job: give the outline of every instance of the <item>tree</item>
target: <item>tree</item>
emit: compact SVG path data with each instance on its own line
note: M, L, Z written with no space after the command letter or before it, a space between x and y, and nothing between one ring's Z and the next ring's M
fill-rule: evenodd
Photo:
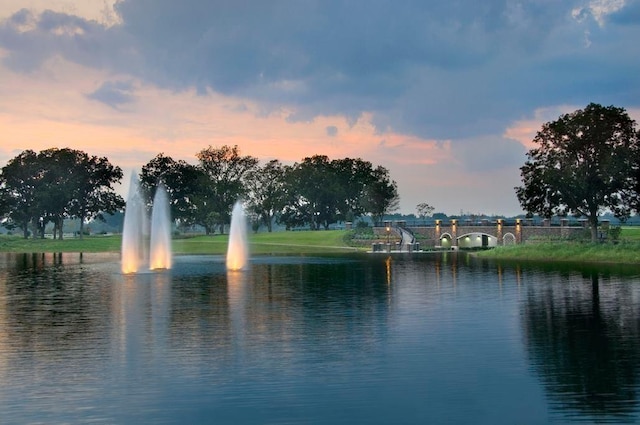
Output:
M36 198L42 177L42 171L36 153L32 150L25 150L14 158L8 161L7 165L2 168L0 175L0 199L2 199L3 213L12 223L21 228L25 239L29 236L29 225L40 218Z
M82 151L76 151L76 183L69 211L71 217L79 218L80 224L80 238L83 238L85 221L96 219L104 221L104 214L112 214L124 207L125 203L124 199L114 191L114 184L121 181L123 173L120 167L112 165L106 157L90 156Z
M0 175L0 193L6 216L14 223L23 229L25 239L28 235L29 224L34 227L34 235L39 234L44 238L44 227L50 221L54 223L54 237L62 238L63 233L62 224L65 218L79 218L81 222L80 228L82 233L84 221L93 218L101 218L101 212L114 212L124 205L124 201L113 191L112 184L118 182L122 176L121 168L112 166L106 158L91 157L79 150L51 148L37 153L27 149L7 163Z
M375 176L372 164L359 158L354 159L350 158L345 158L332 161L331 164L336 176L338 193L337 194L340 198L337 206L340 219L344 221L353 221L358 217L362 216L365 212L366 187L375 181Z
M303 159L302 163L297 163L292 166L286 175L287 185L287 205L282 218L288 227L299 225L308 224L312 230L319 230L321 224L326 230L331 223L337 222L340 201L342 195L338 177L332 163L326 155L315 155Z
M155 195L155 190L160 182L164 183L170 202L171 216L182 225L188 225L195 224L196 218L197 200L200 199L199 195L205 188L200 187L206 180L203 172L200 168L181 160L177 161L161 153L142 167L140 178L141 187L149 206Z
M399 208L399 195L397 189L397 185L395 181L391 180L388 170L382 166L378 166L373 172L373 179L365 188L365 209L371 216L375 223L380 223L383 219L385 215L395 211Z
M638 213L640 210L640 155L636 155L634 160L630 171L631 175L631 188L626 194L626 198L629 203L635 212ZM640 128L636 134L636 140L640 140Z
M40 220L39 230L40 236L44 239L44 228L48 222L54 223L53 236L63 239L63 226L64 218L69 216L69 210L71 203L77 195L76 191L81 182L81 166L82 156L82 152L66 148L62 149L52 148L38 152L37 160L41 168L41 177L36 196Z
M552 214L586 216L590 225L592 242L597 240L598 215L605 210L610 210L617 218L624 219L629 217L638 195L634 182L633 170L638 166L637 159L640 154L640 144L634 121L628 115L624 109L612 106L606 107L592 103L584 109L563 115L556 121L545 123L532 142L539 146L528 151L527 160L521 170L523 185L515 188L519 202L525 211L548 217Z
M374 168L370 162L349 158L331 160L325 155L314 155L291 167L286 174L286 183L287 202L280 219L288 228L307 224L316 231L321 225L326 229L331 224L340 221L352 221L361 215L369 213L377 217L398 208L397 184L389 178L388 172L383 166Z
M219 148L208 147L197 154L200 167L208 179L209 190L201 195L207 200L201 206L202 210L199 215L207 224L212 220L219 224L221 233L224 233L224 225L230 222L231 210L236 201L246 195L246 179L250 171L255 169L259 162L257 158L250 156L240 156L238 146L230 147L225 145Z
M263 166L250 171L247 176L248 202L249 215L253 215L258 226L261 223L267 227L269 233L272 231L272 225L274 217L283 210L285 201L285 167L277 160L272 160Z
M435 209L435 208L427 203L421 203L416 206L417 214L419 218L423 219L426 217L430 217L433 213Z

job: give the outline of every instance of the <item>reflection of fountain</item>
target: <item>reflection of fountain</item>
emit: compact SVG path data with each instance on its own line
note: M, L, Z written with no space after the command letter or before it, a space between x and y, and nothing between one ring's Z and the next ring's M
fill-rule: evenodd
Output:
M229 236L229 240L226 261L227 270L245 270L248 265L249 251L248 253L247 230L246 220L243 208L240 202L236 202L233 209Z
M128 197L127 197L123 229L121 252L122 257L121 262L121 269L123 273L135 273L139 271L144 261L146 252L145 245L145 238L146 220L144 204L139 188L139 182L135 173L132 173Z
M151 220L150 253L150 269L167 269L171 268L172 255L171 250L171 226L168 197L164 185L158 185L154 199Z

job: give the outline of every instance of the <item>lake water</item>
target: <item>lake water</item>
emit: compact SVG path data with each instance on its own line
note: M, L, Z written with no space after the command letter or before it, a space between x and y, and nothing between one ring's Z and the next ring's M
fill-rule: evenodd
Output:
M447 253L406 256L367 255L253 258L250 271L226 273L222 256L178 256L171 272L122 276L117 254L0 254L0 424L201 424L439 424L640 423L640 269L525 266L484 261L464 254Z

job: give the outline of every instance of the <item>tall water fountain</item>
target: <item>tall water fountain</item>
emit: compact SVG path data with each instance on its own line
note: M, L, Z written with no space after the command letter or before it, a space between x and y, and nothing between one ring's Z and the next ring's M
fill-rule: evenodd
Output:
M247 225L244 210L239 200L234 206L233 210L229 235L229 240L226 259L226 266L228 270L243 270L248 267L249 253L247 235Z
M172 264L171 237L171 225L168 195L163 185L158 185L154 199L151 223L151 235L149 239L148 222L144 201L140 191L139 182L136 174L132 173L129 191L126 203L121 250L121 271L126 274L139 272L146 269L170 269Z
M136 174L132 172L128 196L126 201L125 214L123 228L121 252L121 269L122 273L137 273L146 262L147 255L146 242L146 237L147 221L143 199L140 193L139 182Z
M158 184L154 198L151 219L150 251L149 268L153 270L156 269L170 269L172 264L171 233L171 224L169 202L168 196L165 188L163 184Z

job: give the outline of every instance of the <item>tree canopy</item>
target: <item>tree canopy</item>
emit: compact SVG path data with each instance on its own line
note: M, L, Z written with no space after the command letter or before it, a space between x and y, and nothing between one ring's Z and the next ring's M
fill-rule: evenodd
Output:
M286 180L287 202L280 221L289 227L309 225L311 229L327 228L338 221L352 221L356 218L369 213L375 221L381 221L383 215L394 211L397 207L399 198L396 183L390 179L388 170L380 166L374 168L370 162L349 158L331 160L322 154L306 158L288 169Z
M155 195L155 191L159 183L163 183L168 195L171 211L171 217L183 226L190 226L197 222L197 211L200 194L205 189L201 187L206 178L201 169L182 160L177 161L161 153L142 167L140 178L141 187L148 206L150 206Z
M121 169L110 164L107 159L89 155L79 150L51 148L37 153L31 150L25 150L7 163L0 173L0 211L9 221L10 225L21 228L26 239L31 226L34 230L34 235L38 233L44 238L44 226L50 222L54 223L54 237L57 232L62 239L62 223L65 218L78 218L81 222L81 236L83 221L93 218L102 218L101 214L115 212L125 204L122 198L114 192L113 185L122 179Z
M195 154L199 161L199 166L206 177L206 185L201 187L205 189L204 195L207 200L198 206L207 212L212 221L220 226L221 233L223 233L225 224L230 223L230 218L233 205L247 194L247 184L246 180L252 170L255 170L259 162L257 158L250 156L242 156L237 145L232 147L226 145L218 148L208 147ZM209 225L208 221L202 224Z
M630 118L624 109L612 106L605 107L592 103L584 109L563 115L555 121L545 123L533 141L537 146L527 152L527 160L521 170L523 185L515 188L520 205L528 212L548 217L554 214L564 215L569 214L586 217L590 223L592 241L597 241L598 215L606 210L611 211L617 218L624 219L629 217L630 213L638 208L638 159L640 155L640 143L635 121Z
M286 198L285 179L285 166L277 160L271 160L263 166L251 170L247 177L248 201L249 215L253 214L256 218L259 224L264 224L270 233L272 230L272 224L278 213L282 211L285 205Z
M255 227L264 224L270 232L273 223L285 224L288 228L307 226L312 229L328 228L335 223L354 220L367 214L377 221L397 208L399 198L396 185L385 168L357 158L330 159L323 155L310 156L290 166L273 159L262 166L256 157L241 155L237 146L207 147L196 154L198 164L192 165L160 153L143 166L139 178L147 206L151 208L156 188L162 182L169 194L172 218L181 226L200 225L208 235L219 228L221 233L229 222L232 208L236 201L243 200L249 216L254 217ZM65 218L77 218L84 222L122 209L124 202L114 191L113 185L122 179L121 169L110 164L106 158L99 158L78 150L53 148L37 153L28 149L9 161L0 174L0 218L7 219L9 225L22 228L26 238L31 228L43 238L46 223L54 222L54 232L62 236L62 223Z

